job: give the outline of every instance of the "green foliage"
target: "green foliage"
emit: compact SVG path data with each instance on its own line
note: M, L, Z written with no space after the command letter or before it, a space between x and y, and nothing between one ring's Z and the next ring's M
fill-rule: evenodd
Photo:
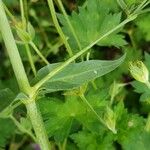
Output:
M2 89L4 90L0 90L0 112L5 108L14 100L15 96L15 94L9 89Z
M110 72L120 65L123 61L125 57L125 55L120 58L120 59L112 61L111 61L91 60L78 63L73 63L69 65L55 76L53 77L44 84L42 88L49 92L52 92L62 90L68 90L76 88L80 86L85 83L89 83L88 82L106 74ZM40 81L43 78L52 71L59 66L60 66L59 62L58 64L51 64L41 69L38 73L34 80L34 82Z
M69 19L74 29L74 31L76 35L81 46L80 47L73 35L68 24L65 19L63 15L58 14L61 23L62 23L64 32L69 39L68 40L73 50L79 50L81 47L81 49L87 46L97 39L102 36L110 30L115 27L120 23L121 19L121 13L116 14L112 14L107 6L108 5L106 2L99 0L89 0L87 1L87 5L84 9L84 7L80 7L79 9L79 13L73 12L71 16L68 16ZM116 32L112 34L101 40L98 44L99 45L111 46L111 45L119 47L125 45L126 43L124 39L124 36L120 34L117 33L120 31L116 31Z
M149 11L149 0L131 0L62 0L64 8L60 8L59 0L55 0L55 10L49 14L46 1L30 0L11 1L7 0L3 2L6 4L5 9L15 40L10 36L6 29L5 33L1 30L4 15L0 15L0 49L0 61L1 65L0 76L0 149L21 150L37 149L33 146L42 146L41 149L47 150L46 145L46 133L50 142L52 149L65 150L115 150L119 149L126 150L149 150L150 144L150 116L150 85L148 81L148 75L146 82L142 83L138 81L131 82L131 77L129 74L129 61L145 60L144 63L148 69L147 74L150 69L149 40L150 40L149 22L150 18ZM3 40L5 44L10 46L8 50L11 50L13 41L16 42L24 65L16 69L21 66L20 57L15 54L15 50L8 53L11 63L7 60ZM18 89L17 83L12 71L12 65L20 85L24 89ZM68 59L67 51L70 46L73 56ZM54 0L48 0L52 11ZM134 71L138 72L138 77L142 77L141 71L136 71L137 67ZM24 84L23 75L27 84L29 79L30 86ZM35 101L38 107L30 107ZM42 119L40 115L39 110L41 111ZM43 61L47 64L45 67ZM128 21L132 21L127 25ZM66 11L67 15L62 10ZM7 26L3 29L9 28ZM45 125L46 131L44 130Z
M115 148L113 144L113 136L114 135L110 134L107 135L103 138L95 134L93 134L85 130L86 131L81 131L72 135L71 136L71 137L75 142L79 148L81 150L92 150L90 149L94 150L101 149L106 150L110 149L111 150L115 150Z
M69 135L73 120L79 115L84 114L85 114L86 110L81 102L75 97L69 97L71 98L65 101L67 102L63 103L59 100L55 99L44 98L41 102L40 100L40 105L42 113L45 117L44 117L46 121L45 122L45 123L49 137L54 136L55 140L59 142L61 142Z
M1 119L0 117L0 150L1 148L5 148L5 147L8 142L12 137L12 136L15 132L15 127L13 123L10 119Z
M136 22L136 24L138 28L138 32L141 32L142 36L142 38L146 40L146 41L150 41L150 33L149 29L150 19L150 14L149 13L147 14L145 16L145 14L140 17L142 18L139 18Z

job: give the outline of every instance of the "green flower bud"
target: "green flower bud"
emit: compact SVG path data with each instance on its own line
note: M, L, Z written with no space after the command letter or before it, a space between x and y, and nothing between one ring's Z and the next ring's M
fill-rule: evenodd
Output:
M149 79L149 72L147 68L142 61L137 61L135 62L130 62L129 67L130 72L134 79L135 79L140 82L147 83L148 83Z
M117 120L116 115L113 110L108 107L107 106L106 112L104 116L104 120L105 122L107 127L115 134L117 133L116 126L116 118Z

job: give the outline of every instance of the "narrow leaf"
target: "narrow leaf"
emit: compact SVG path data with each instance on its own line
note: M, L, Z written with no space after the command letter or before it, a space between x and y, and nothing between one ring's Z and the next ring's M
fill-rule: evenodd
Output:
M44 84L43 85L41 88L47 90L45 91L51 92L63 90L70 90L78 87L82 85L83 84L102 76L112 71L118 67L124 60L125 59L125 55L122 56L122 57L116 60L111 61L101 60L91 60L78 63L73 63L69 65L60 72L58 73ZM33 83L37 83L39 81L61 64L59 63L55 63L57 64L51 64L41 69L37 74L37 75L33 81Z

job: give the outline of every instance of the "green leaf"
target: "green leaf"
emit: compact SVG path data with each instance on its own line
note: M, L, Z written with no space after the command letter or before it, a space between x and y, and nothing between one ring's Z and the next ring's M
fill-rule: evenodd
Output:
M134 81L133 80L132 85L135 89L133 90L138 93L149 93L149 89L145 84L138 81Z
M145 126L145 119L142 117L136 114L128 114L126 111L122 117L120 121L119 123L118 121L118 128L119 128L117 136L117 140L119 144L121 144L123 150L135 150L133 149L140 150L148 150L149 148L149 146L150 134L146 132L144 128Z
M6 88L7 89L0 90L0 112L6 108L14 99L15 97L15 95L10 89Z
M123 150L134 150L132 149L141 150L149 150L150 144L150 134L144 131L142 132L138 132L139 131L135 132L130 132L124 140L123 142L122 140L122 144Z
M145 56L145 61L144 62L147 67L150 73L150 55L147 53L145 53L144 58Z
M10 119L0 119L0 150L1 148L5 148L5 147L7 143L7 140L11 138L11 137L14 133L15 129L15 125L13 123Z
M29 34L30 34L32 41L34 39L35 35L35 31L33 27L29 21L27 28Z
M68 16L69 19L72 25L80 43L81 47L81 49L87 46L97 39L105 34L110 30L115 27L120 23L121 19L121 15L120 13L116 14L111 14L109 9L108 6L108 2L100 0L87 0L87 4L86 7L80 7L79 9L79 13L73 12L71 16ZM122 46L126 44L125 40L123 35L118 34L119 31L116 32L111 34L106 38L102 40L97 44L99 45L103 45L107 46L111 45L116 46ZM69 39L68 40L73 50L79 50L79 46L76 41L70 29L66 20L63 15L59 14L58 16L60 21L63 26L62 28L64 32Z
M64 139L69 135L72 124L74 118L79 115L86 112L86 110L82 104L82 103L77 100L77 97L70 97L65 103L59 102L61 101L57 99L47 98L42 98L42 100L38 102L42 113L45 120L45 124L49 137L55 136L54 137L57 142L63 142Z
M74 63L70 64L60 72L58 73L44 84L42 88L43 89L44 89L48 92L52 92L62 90L68 90L76 88L82 85L83 84L102 76L110 72L116 68L124 61L125 57L125 55L120 58L116 60L111 61L99 60L91 60L78 63ZM38 72L36 78L35 76L34 83L35 83L39 81L48 74L60 65L60 63L55 63L57 64L51 64L43 68Z
M150 20L150 14L148 13L143 15L136 21L136 24L138 28L138 32L141 31L142 35L141 37L145 39L146 41L150 41L150 32L149 28Z
M113 135L111 134L106 134L106 136L102 138L99 136L91 133L87 131L81 131L72 135L71 136L71 137L77 145L79 148L79 150L99 150L97 149L102 150L115 150L114 146L113 145Z
M150 104L150 93L145 93L143 94L142 94L140 98L140 102L147 104Z

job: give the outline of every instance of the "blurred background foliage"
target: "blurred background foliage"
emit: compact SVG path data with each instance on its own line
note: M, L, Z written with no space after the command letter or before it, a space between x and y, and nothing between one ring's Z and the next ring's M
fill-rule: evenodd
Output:
M117 135L105 131L105 130L91 114L85 110L85 109L80 103L77 96L69 95L68 93L58 92L47 94L46 97L42 98L38 102L45 121L45 123L51 142L54 146L54 149L60 148L68 136L68 138L66 150L75 150L79 149L84 150L112 150L116 149L133 150L133 149L140 150L148 150L150 141L150 137L149 133L142 132L143 130L145 119L149 113L150 105L150 99L147 100L147 95L141 98L146 92L145 91L139 92L142 86L136 80L132 84L133 79L129 74L128 67L129 61L140 60L144 60L150 71L150 13L142 13L137 19L132 22L127 24L121 31L126 43L123 47L96 45L92 48L95 51L90 51L90 59L102 59L111 60L122 54L122 49L127 52L127 57L124 63L116 70L94 81L94 87L92 83L87 87L86 94L87 98L93 107L101 114L101 112L108 103L108 99L110 99L108 92L111 86L114 82L126 84L115 98L115 106L114 111L122 117L118 119L117 125L118 131ZM60 62L66 60L68 56L62 40L59 36L54 26L48 7L46 0L25 0L27 3L25 18L30 21L35 30L36 36L35 34L34 43L50 63ZM0 90L5 89L6 94L0 95L0 110L9 104L14 98L19 91L17 83L7 54L5 48L1 35L0 36ZM10 119L0 119L0 149L18 150L17 149L23 150L38 149L36 144L26 135L21 133ZM86 6L86 1L82 0L63 0L63 3L68 14L71 15L73 11L79 12L79 7ZM4 2L12 14L16 17L17 23L21 22L20 12L20 8L18 0L5 0ZM31 69L26 51L23 45L17 44L28 76L31 80L34 76L34 75ZM26 119L21 123L28 129L30 129L30 123L26 116L26 109L22 105L15 109L14 115L17 119L24 118ZM111 12L120 12L121 9L115 0L105 0L106 5L110 8ZM38 70L45 65L31 47L31 51L36 69ZM142 1L140 0L125 0L128 7L132 9ZM16 40L18 40L14 28L14 22L9 18ZM60 13L56 0L54 0L57 12ZM125 17L125 13L122 13L122 21ZM71 114L75 114L74 120L73 121ZM56 113L58 109L60 113Z

